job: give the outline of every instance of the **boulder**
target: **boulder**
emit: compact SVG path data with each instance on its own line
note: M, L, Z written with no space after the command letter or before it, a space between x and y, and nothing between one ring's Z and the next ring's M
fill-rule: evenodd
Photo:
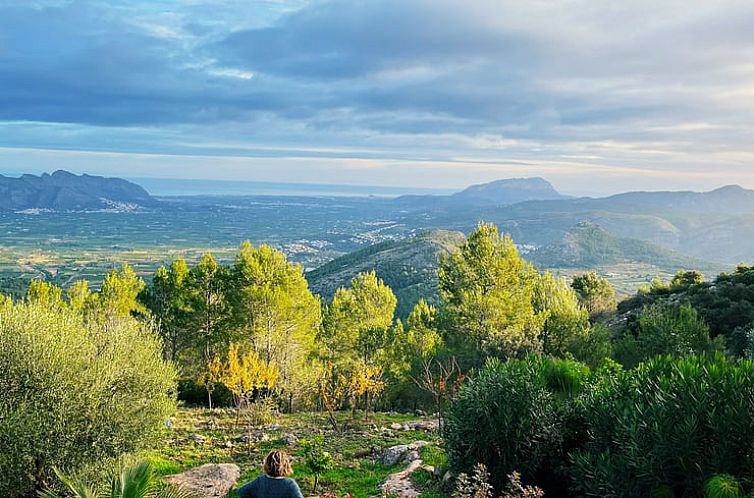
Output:
M399 445L388 448L383 452L381 459L382 463L387 466L391 466L400 462L409 463L420 460L419 451L430 443L423 441L417 441L408 445Z
M223 498L227 497L230 491L236 484L240 476L240 470L238 466L234 464L206 464L183 473L165 477L166 481L177 486L182 489L197 496L197 498Z
M403 424L396 422L395 422L390 425L390 429L395 430L400 430L404 428Z

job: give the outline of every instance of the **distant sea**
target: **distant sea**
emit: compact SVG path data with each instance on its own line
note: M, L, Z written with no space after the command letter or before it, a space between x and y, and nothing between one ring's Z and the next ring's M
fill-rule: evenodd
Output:
M159 196L218 195L238 196L243 195L300 196L331 197L335 196L348 197L364 197L368 196L389 197L411 194L450 194L456 190L407 187L397 187L354 185L291 183L215 180L171 179L128 177L126 179L142 186L152 195Z

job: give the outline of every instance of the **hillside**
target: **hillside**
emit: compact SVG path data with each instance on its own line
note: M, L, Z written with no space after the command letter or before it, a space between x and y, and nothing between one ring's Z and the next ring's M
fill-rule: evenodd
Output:
M435 195L411 195L398 197L393 202L400 206L416 209L425 208L449 207L498 206L506 206L528 201L543 200L557 200L569 198L559 193L546 179L536 177L531 178L523 178L503 179L483 184L473 185L457 193L445 196Z
M16 178L0 175L0 209L17 211L38 209L60 211L95 210L132 210L140 207L155 206L157 202L148 192L138 185L119 178L109 178L84 174L79 176L59 169L51 175L46 173L39 176L26 174Z
M567 232L561 240L532 252L528 257L542 267L565 268L586 268L627 263L644 263L667 269L700 268L709 268L708 263L685 256L653 244L640 240L615 236L598 225L587 222L581 222Z
M523 245L546 246L559 243L572 227L583 222L595 223L619 238L640 240L687 257L728 266L750 260L754 249L754 191L737 186L728 186L708 192L631 192L604 198L568 198L545 200L532 200L505 206L457 205L437 205L422 212L421 226L428 228L439 227L467 232L480 220L495 223L504 231L510 233L516 242Z
M438 260L441 254L446 254L456 249L466 240L463 233L441 230L435 230L403 241L386 241L340 257L306 274L312 290L329 300L338 288L349 285L351 279L360 272L375 271L392 289L398 298L399 308L396 313L400 317L406 317L420 297L436 296Z

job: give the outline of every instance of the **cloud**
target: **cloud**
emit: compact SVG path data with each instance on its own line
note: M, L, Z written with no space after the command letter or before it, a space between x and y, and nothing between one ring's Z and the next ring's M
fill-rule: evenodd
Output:
M176 1L109 2L64 1L0 4L0 145L8 147L63 149L159 154L332 158L345 169L347 161L446 161L463 171L489 162L549 165L573 175L575 169L557 165L569 159L606 178L603 168L629 168L653 181L643 170L695 175L706 168L740 171L754 159L754 29L754 5L744 0L595 2L588 0L525 1L501 0L375 0L217 1L190 0ZM260 165L249 163L248 177L253 177ZM462 178L443 169L445 178Z

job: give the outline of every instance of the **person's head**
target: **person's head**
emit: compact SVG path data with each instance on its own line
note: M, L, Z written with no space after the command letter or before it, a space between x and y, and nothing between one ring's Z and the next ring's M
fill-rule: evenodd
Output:
M285 477L293 474L293 470L291 464L289 456L285 452L278 450L272 450L267 456L264 461L264 470L265 474L271 477Z

